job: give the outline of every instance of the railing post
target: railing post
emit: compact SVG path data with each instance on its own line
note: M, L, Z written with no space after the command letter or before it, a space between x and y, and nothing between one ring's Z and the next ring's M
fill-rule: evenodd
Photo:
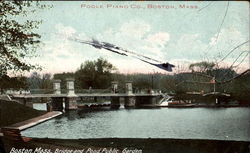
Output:
M111 93L118 93L118 82L116 81L112 81L111 84Z
M75 80L71 78L67 78L69 79L66 79L67 83L67 95L65 103L65 110L72 110L77 109L77 95L75 93L74 86L74 82Z
M74 81L76 81L72 78L68 78L67 80L66 78L67 86L67 96L77 96L75 94L74 85Z
M126 94L131 95L129 94L133 94L132 83L131 81L127 81L126 84Z
M113 95L115 96L111 96L110 100L111 98L111 108L116 108L116 109L120 107L120 97ZM112 81L111 84L111 93L114 94L118 93L118 82L116 81Z
M53 83L54 94L61 94L61 90L60 86L61 80L54 80Z

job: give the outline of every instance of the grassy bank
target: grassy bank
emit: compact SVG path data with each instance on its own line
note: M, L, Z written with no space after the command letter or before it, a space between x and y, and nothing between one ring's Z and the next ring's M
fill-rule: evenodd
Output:
M41 111L37 110L31 108L18 103L19 102L7 100L0 98L0 128L6 126L13 124L30 119L44 114L46 113L45 111ZM3 145L3 137L0 136L0 153L2 153L4 152Z
M18 103L14 101L2 100L0 98L0 127L7 126L13 124L29 119L42 115L46 113L45 111L41 111L37 110L31 108Z

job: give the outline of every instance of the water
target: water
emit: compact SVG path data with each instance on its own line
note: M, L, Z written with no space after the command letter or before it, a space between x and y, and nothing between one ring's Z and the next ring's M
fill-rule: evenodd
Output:
M45 110L46 112L47 108L46 103L33 103L33 108L37 110Z
M205 139L232 140L239 140L250 141L250 108L182 108L184 109L176 108L146 109L125 109L114 110L106 109L90 110L72 111L56 118L26 130L21 133L25 136L36 137L63 138L73 139L84 138L108 138L112 137L127 138L160 138Z

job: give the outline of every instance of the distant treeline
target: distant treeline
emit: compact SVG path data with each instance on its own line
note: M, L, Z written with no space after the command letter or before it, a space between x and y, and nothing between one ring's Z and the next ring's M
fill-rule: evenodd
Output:
M240 77L233 79L231 79L239 75L235 71L230 68L215 68L215 64L204 62L194 63L189 66L191 72L168 75L159 73L145 74L135 73L137 74L125 74L119 73L115 67L105 59L100 58L96 60L84 62L76 72L72 73L60 73L52 75L50 74L40 74L35 72L29 77L17 77L13 78L5 77L0 77L0 87L2 92L6 89L17 89L21 88L30 90L39 89L51 90L53 87L53 79L61 79L61 89L66 90L66 78L74 78L76 91L80 91L83 89L110 89L112 81L118 81L119 88L119 92L124 92L126 81L132 81L134 91L137 92L142 90L155 89L163 91L161 92L174 93L199 92L205 93L214 91L219 92L229 93L238 99L246 100L250 100L250 73L246 73Z

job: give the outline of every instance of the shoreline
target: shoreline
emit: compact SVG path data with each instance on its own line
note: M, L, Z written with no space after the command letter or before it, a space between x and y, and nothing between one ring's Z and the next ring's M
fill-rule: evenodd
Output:
M62 139L40 138L29 138L25 137L23 138L29 140L21 142L21 141L9 142L9 144L6 148L6 153L10 151L13 147L17 149L23 149L21 148L32 149L34 152L36 149L45 150L51 150L47 153L54 153L59 150L66 152L66 150L72 150L72 152L82 150L82 153L93 152L97 153L99 149L100 150L106 149L113 153L123 153L125 149L130 150L135 152L152 153L214 153L249 153L250 151L250 141L215 140L197 139L189 139L153 138L109 138L87 139ZM106 153L105 151L102 152Z
M18 149L24 148L34 150L30 153L70 153L68 152L56 152L56 149L66 150L70 150L77 151L71 153L99 153L98 150L106 149L103 153L133 153L137 152L150 153L236 153L250 153L250 141L232 140L219 140L197 139L186 139L164 138L107 138L85 139L66 139L44 138L37 138L25 137L20 134L20 129L16 128L6 132L10 133L9 138L6 134L4 137L0 136L0 151L4 153L3 148L5 148L5 153L9 153L13 148ZM46 149L52 152L45 152ZM27 124L27 120L22 122ZM101 108L97 106L92 108ZM18 105L17 105L17 107L24 108ZM34 151L38 148L38 152ZM83 152L76 152L80 150ZM4 145L3 147L2 142ZM127 151L130 150L131 152Z

